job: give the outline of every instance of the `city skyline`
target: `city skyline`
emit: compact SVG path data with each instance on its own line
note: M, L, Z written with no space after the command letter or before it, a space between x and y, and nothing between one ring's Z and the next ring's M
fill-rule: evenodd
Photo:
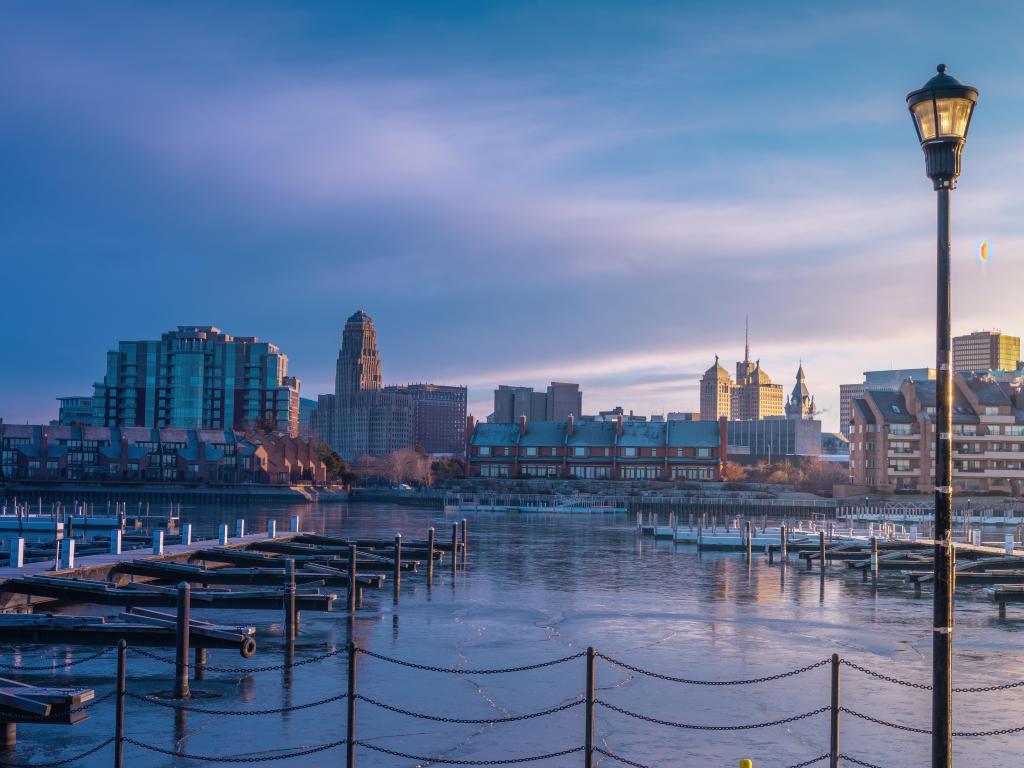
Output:
M470 385L470 412L485 419L494 385L579 381L592 413L618 405L648 413L696 409L698 378L714 355L739 360L744 314L752 315L752 352L787 390L801 358L827 430L838 430L839 386L870 370L934 365L931 204L903 97L944 59L963 80L986 85L956 206L954 334L989 328L1020 332L1024 315L1013 300L1013 257L1022 239L1011 200L1021 156L1008 141L1022 102L1014 66L1016 5L988 6L947 30L935 5L860 4L855 12L795 4L716 11L689 5L514 5L409 7L387 16L345 6L209 5L202 10L113 3L86 11L14 3L7 20L20 33L0 53L0 94L10 109L1 148L3 209L5 375L0 378L0 416L12 421L46 422L56 414L56 397L88 393L97 359L119 337L153 338L184 321L245 330L284 349L306 395L331 391L336 334L351 307L364 306L377 320L392 381L454 381ZM981 239L992 247L985 265L975 257ZM32 316L31 333L14 331Z

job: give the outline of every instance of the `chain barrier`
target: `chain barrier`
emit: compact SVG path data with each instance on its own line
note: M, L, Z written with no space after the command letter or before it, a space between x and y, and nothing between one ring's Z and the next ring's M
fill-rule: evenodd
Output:
M234 763L258 763L289 759L306 756L338 747L347 743L344 739L336 741L286 753L255 756L219 756L197 755L156 747L125 736L124 742L149 751L181 759L205 762Z
M538 718L570 709L584 704L584 700L580 698L574 701L544 710L527 714L494 718L478 719L456 718L430 715L411 711L390 705L357 693L356 698L379 708L399 714L415 718L437 722L456 724L488 725L493 724L514 722Z
M540 669L562 664L586 656L586 651L545 662L506 668L476 669L459 669L434 666L416 663L382 655L368 650L356 647L357 652L373 658L393 664L425 671L453 674L468 675L488 675L495 674L516 673Z
M631 767L632 768L652 768L652 767L623 757L600 747L595 747L594 752Z
M484 760L457 760L409 754L374 745L364 741L355 741L357 745L379 753L410 760L423 764L461 765L476 766L506 765L533 762L560 757L584 751L586 746L581 746L560 751L546 754L516 758L511 758Z
M859 766L863 768L882 768L882 766L863 761L857 759L841 753L837 756L841 759Z
M860 719L876 724L895 729L909 732L927 735L931 735L931 729L926 729L908 726L883 720L852 710L846 707L839 707L840 711Z
M347 648L342 648L295 662L253 667L237 667L206 665L202 668L206 671L243 674L272 671L279 671L315 663L347 653ZM176 664L175 659L159 655L133 646L130 652L170 665ZM192 668L192 663L186 663L186 668Z
M59 760L53 761L34 763L18 763L8 762L0 760L0 768L55 768L73 763L90 756L110 745L115 742L115 737L110 737L86 751L70 757Z
M694 685L711 686L730 686L755 684L773 681L799 675L831 663L831 659L825 659L791 671L763 677L740 680L729 680L715 681L692 679L677 677L655 672L631 665L601 653L595 655L613 665L635 673L671 682Z
M341 701L347 698L347 694L340 694L309 703L275 708L252 710L222 710L183 705L162 700L154 696L145 696L125 691L125 695L130 698L158 706L179 711L222 716L254 716L287 713L316 707L329 703Z
M881 673L843 659L842 664L867 675L897 685L928 691L932 691L932 685L907 681ZM1008 683L986 686L953 687L952 691L958 693L979 693L1000 691L1024 687L1024 681L1017 681Z
M794 765L786 767L789 768L805 768L816 763L830 758L830 754L826 753L819 756Z
M61 668L68 668L94 660L109 653L115 649L112 645L94 654L81 658L59 663L55 662L48 665L28 665L0 663L0 668L15 671L50 671Z
M597 699L594 703L621 714L650 723L682 729L709 731L730 731L749 730L763 728L802 720L831 710L829 706L824 706L809 712L773 721L761 723L738 725L708 725L681 723L672 721L661 720L650 716L633 712L601 700Z

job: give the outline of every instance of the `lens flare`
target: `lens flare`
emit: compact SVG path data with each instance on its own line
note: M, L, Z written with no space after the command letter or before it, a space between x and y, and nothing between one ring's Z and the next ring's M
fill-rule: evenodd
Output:
M979 262L983 264L987 263L989 259L989 246L987 241L982 241L979 246L978 254Z

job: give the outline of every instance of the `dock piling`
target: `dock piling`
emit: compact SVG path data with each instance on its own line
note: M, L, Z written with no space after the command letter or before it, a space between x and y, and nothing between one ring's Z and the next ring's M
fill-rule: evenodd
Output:
M192 533L193 527L191 523L182 524L181 531L182 545L189 546L192 542Z
M190 694L188 677L189 661L190 601L190 586L188 582L182 582L178 584L177 601L176 646L174 698L183 699L189 698Z
M788 547L787 526L783 523L780 527L780 561L785 562L788 558Z
M348 612L353 615L356 609L358 584L357 586L357 548L354 544L350 546L349 556L348 583L349 590L348 593Z
M207 648L196 647L194 650L194 668L193 677L197 680L202 680L205 676L207 661Z
M285 562L285 627L286 641L290 649L293 645L296 637L296 575L294 558L288 558Z
M1006 556L1012 556L1014 553L1014 534L1004 534L1004 548Z
M393 599L395 603L399 602L401 579L402 533L396 533L394 539L394 552L393 563L394 569L393 574Z
M228 543L228 524L221 524L218 529L218 542L222 547Z
M872 579L873 583L877 583L878 573L878 551L877 538L872 535L870 542L871 546L870 565Z
M20 536L11 540L10 547L10 563L11 567L21 569L24 565L24 561L25 539Z
M159 556L164 554L164 530L158 530L153 532L152 541L152 553Z
M452 557L451 568L453 579L457 574L459 555L458 523L453 521L452 528L452 534L451 545Z
M73 569L75 564L75 539L64 539L60 551L60 565L61 569Z
M267 537L272 539L276 537L276 520L269 520L267 523Z
M245 519L237 519L235 523L235 537L241 538L245 536Z
M819 546L820 568L823 572L826 564L826 552L825 535L824 531L819 531Z
M434 527L429 527L427 538L428 546L427 577L428 587L432 585L434 564L435 546L435 531Z
M297 533L299 532L300 522L300 517L296 515L290 517L290 532Z
M465 567L466 557L468 550L468 520L464 517L462 521L461 544L463 557L463 564Z
M747 520L745 525L746 547L745 545L746 558L748 562L752 560L752 542L753 538L751 521Z

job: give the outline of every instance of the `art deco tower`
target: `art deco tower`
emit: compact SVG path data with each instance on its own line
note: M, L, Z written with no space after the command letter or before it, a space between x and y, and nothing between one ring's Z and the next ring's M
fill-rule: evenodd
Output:
M342 343L336 366L336 382L335 393L337 405L343 408L357 405L358 396L361 392L380 390L382 386L381 363L376 344L376 331L372 320L361 308L348 318L342 334Z

